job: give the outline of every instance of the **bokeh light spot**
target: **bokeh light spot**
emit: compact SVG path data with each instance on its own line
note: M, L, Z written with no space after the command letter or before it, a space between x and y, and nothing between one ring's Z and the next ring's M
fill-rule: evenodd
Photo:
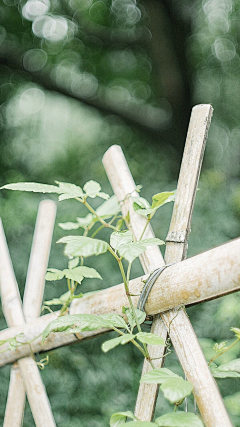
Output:
M236 48L234 43L230 40L226 38L220 37L215 40L213 52L217 58L221 61L229 61L233 59L235 57L236 53Z
M32 28L34 34L38 37L42 37L52 42L58 42L65 38L68 32L68 23L66 19L60 16L49 15L45 15L37 18L34 20Z
M27 19L31 21L32 21L38 16L44 15L45 14L49 11L50 5L50 4L49 0L29 0L23 7L22 12L23 16Z
M19 100L19 104L20 108L25 115L28 115L35 114L40 111L43 107L45 103L45 95L43 91L37 88L32 87L25 90L21 95Z
M24 54L23 60L23 64L26 70L31 72L35 72L40 70L46 65L48 58L47 53L44 51L40 49L32 49L28 51Z

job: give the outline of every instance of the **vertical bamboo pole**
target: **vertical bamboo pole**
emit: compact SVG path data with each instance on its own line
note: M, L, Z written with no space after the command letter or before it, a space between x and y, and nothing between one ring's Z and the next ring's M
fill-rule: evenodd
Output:
M6 319L10 327L17 322L16 314L21 323L25 320L29 322L35 319L39 316L41 307L45 281L44 277L47 266L56 212L56 207L55 203L49 200L40 203L33 241L26 283L24 298L23 313L22 311L20 298L16 281L13 271L10 258L5 240L3 229L1 231L1 239L0 244L4 252L2 261L5 261L5 272L0 258L1 273L0 275L2 300L7 310ZM4 427L21 427L23 418L25 401L25 386L35 422L37 426L41 427L45 426L54 427L55 424L46 392L40 376L39 371L35 362L30 356L19 360L13 367L11 371L11 376L7 403L4 422ZM11 304L11 299L8 303L6 288L7 274L11 275L10 285L12 297L16 299L15 310L12 311Z
M190 222L206 139L212 113L211 105L200 105L193 109L188 132L186 146L179 180L178 193L169 232L167 239L169 248L166 252L166 262L175 262L181 260L185 255L188 234L190 230ZM183 309L176 314L176 309L160 315L169 331L174 346L187 377L194 384L194 393L203 419L207 427L228 427L232 426L215 382L210 372L192 327ZM138 225L135 221L130 201L126 196L133 191L133 180L120 147L114 146L108 150L103 159L105 168L114 191L120 201L127 200L124 204L124 214L129 211L132 230L135 234L141 234L143 228L137 230ZM140 388L136 409L136 414L139 419L151 421L153 415L157 393L157 387L147 387ZM166 339L166 332L159 316L154 319L153 330L155 334L158 327L161 336ZM143 256L145 259L144 268L151 263L148 248ZM155 261L160 266L163 258L157 254ZM144 371L149 370L149 364L145 364ZM153 347L150 347L150 354L153 358ZM147 234L153 236L150 229ZM161 348L157 357L161 357ZM180 227L178 228L178 218Z

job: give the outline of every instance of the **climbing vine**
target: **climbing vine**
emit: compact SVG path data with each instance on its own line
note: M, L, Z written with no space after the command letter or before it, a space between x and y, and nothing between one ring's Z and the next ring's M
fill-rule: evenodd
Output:
M178 408L187 396L193 392L193 384L165 368L155 369L154 362L148 352L147 345L170 346L158 335L142 331L142 326L146 319L146 313L142 310L134 307L129 286L132 264L150 245L164 245L163 241L157 238L143 238L147 226L159 208L175 199L175 191L162 192L154 195L151 204L141 196L136 197L131 194L127 196L132 199L134 209L136 213L146 218L146 225L142 232L140 238L137 242L129 229L129 215L123 216L116 198L101 191L101 185L94 181L89 181L82 188L74 184L58 182L54 185L50 185L34 183L18 183L6 185L0 189L16 190L43 193L57 193L59 201L74 199L85 206L87 213L85 217L78 217L75 222L60 223L59 226L64 230L79 230L81 235L70 235L63 237L56 243L64 244L64 253L68 260L68 268L61 270L52 267L47 269L46 280L51 281L60 280L65 277L67 288L65 293L59 297L45 302L42 309L52 311L53 306L61 306L60 314L58 318L49 324L43 333L42 339L43 343L52 332L76 333L104 328L110 328L116 332L116 337L106 341L102 344L102 351L107 352L120 345L124 345L131 342L151 364L152 370L141 377L141 382L160 384L160 388L164 395L173 405L173 412L159 417L152 422L138 420L131 411L127 411L113 414L110 420L110 427L117 427L126 423L131 427L165 426L180 427L203 427L202 421L196 414L180 411ZM113 256L120 271L129 305L121 308L123 316L112 314L96 315L84 314L66 315L73 300L84 296L79 290L84 279L102 279L100 273L95 269L86 265L86 258L101 255L108 252ZM240 358L219 366L215 363L216 359L235 345L240 339L240 328L231 328L237 339L227 348L226 342L214 345L215 355L210 361L209 365L213 375L219 378L240 377ZM112 231L108 241L96 238L100 231L105 228ZM16 337L8 342L9 348L14 350L23 343ZM91 201L97 198L103 200L102 204L96 209L92 206ZM42 370L48 359L44 359L37 363ZM140 193L140 186L135 189Z

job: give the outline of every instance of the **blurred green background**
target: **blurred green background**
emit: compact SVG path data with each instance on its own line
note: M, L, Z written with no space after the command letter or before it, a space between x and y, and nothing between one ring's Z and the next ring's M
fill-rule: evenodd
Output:
M101 182L103 191L111 191L101 161L104 152L113 144L121 144L136 183L143 185L142 195L150 200L154 193L175 189L192 105L200 103L212 103L214 110L193 217L188 256L191 256L240 236L240 198L240 0L234 0L77 0L3 0L0 4L0 171L0 185L20 181L34 181L52 184L56 180L75 183L81 186L90 179ZM100 351L104 337L50 352L50 363L42 373L56 421L58 427L103 427L108 425L110 414L120 410L134 410L142 363L141 355L130 345L116 349L105 355ZM18 283L23 294L31 243L40 195L6 191L0 191L0 210ZM213 342L234 339L229 327L239 327L239 293L187 309L207 359L211 358ZM218 383L234 425L240 427L240 379L219 379ZM89 261L95 265L103 277L103 283L87 281L82 286L83 292L119 283L120 277L115 263L105 255ZM74 201L63 201L58 206L57 222L73 221L86 212ZM173 207L166 205L159 212L153 222L155 234L165 240ZM57 268L68 265L61 248L53 243L65 233L56 224L49 266ZM1 369L0 396L0 422L3 422L8 389L10 365ZM45 300L63 294L66 285L64 281L46 283ZM157 416L172 410L163 397L159 395L156 412ZM174 352L166 360L166 366L181 374L181 370ZM27 404L23 426L28 427L35 425ZM235 348L221 361L239 357L240 347ZM143 272L137 262L134 271L135 276ZM1 329L7 325L2 315Z

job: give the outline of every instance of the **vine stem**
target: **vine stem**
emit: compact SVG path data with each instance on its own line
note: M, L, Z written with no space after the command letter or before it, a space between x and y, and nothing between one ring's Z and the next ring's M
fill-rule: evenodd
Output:
M110 224L109 224L100 217L97 213L86 200L87 199L82 199L78 197L74 198L79 201L86 206L89 211L93 214L104 227L114 229L112 230L118 231L116 227Z
M150 222L151 218L149 217L148 216L147 221L141 235L139 239L139 241L142 240L142 239L147 228Z
M144 357L146 357L146 355L144 349L133 339L130 341L140 350ZM117 328L113 326L112 325L112 329L116 331L118 333L123 336L124 335L125 335L122 331Z
M211 363L219 357L225 353L234 346L240 341L240 338L237 338L231 345L223 350L209 361L208 364L209 367Z

